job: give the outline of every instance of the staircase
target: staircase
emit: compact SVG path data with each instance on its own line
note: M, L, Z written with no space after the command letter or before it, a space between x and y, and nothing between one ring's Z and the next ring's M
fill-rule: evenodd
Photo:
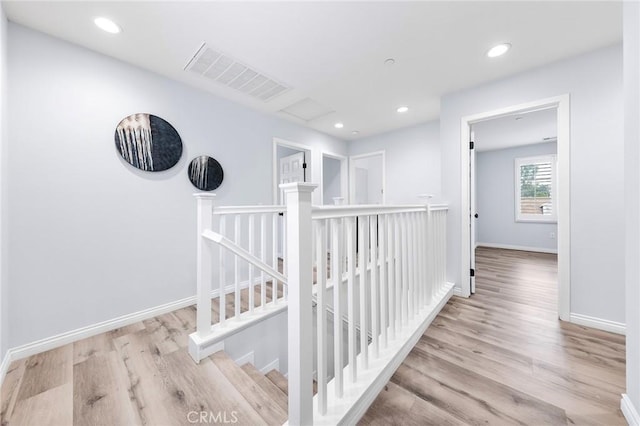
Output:
M219 351L209 357L231 384L242 396L267 425L281 425L287 421L288 414L287 379L281 373L274 369L265 375L249 363L239 366L223 351Z
M219 351L209 357L230 383L242 396L264 421L268 425L281 425L288 421L288 379L277 370L273 369L265 374L259 371L253 364L249 363L239 366L223 351ZM317 394L317 383L314 379L313 386L313 394Z

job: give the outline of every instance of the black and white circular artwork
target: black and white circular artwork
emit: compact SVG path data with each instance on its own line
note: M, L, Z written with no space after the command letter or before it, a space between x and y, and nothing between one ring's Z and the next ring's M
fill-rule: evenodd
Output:
M195 158L190 162L188 169L189 178L192 184L197 188L204 191L210 191L214 190L220 186L224 177L223 169L218 161L211 157L203 155Z
M154 115L143 113L136 113L128 116L121 120L115 131L115 142L116 148L124 160L133 166L144 171L157 172L169 169L175 165L181 157L183 148L181 139L178 133L172 125L163 119Z

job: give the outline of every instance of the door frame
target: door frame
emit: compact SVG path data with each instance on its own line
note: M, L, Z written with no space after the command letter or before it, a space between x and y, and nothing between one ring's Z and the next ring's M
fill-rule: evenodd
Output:
M461 261L461 295L469 298L471 285L470 274L471 254L470 239L470 223L470 204L469 145L471 128L472 124L513 114L531 112L544 109L556 108L557 116L557 151L558 167L557 171L558 189L558 220L557 224L558 264L558 315L561 320L570 321L571 296L570 255L570 150L571 135L570 122L570 94L564 94L559 96L538 100L466 116L461 118L460 138L461 194Z
M348 158L347 156L342 155L326 151L322 151L321 155L320 174L320 196L321 204L324 204L324 163L325 157L340 161L340 188L341 196L347 203L349 200L349 181Z
M276 205L278 203L279 187L279 168L278 155L277 151L279 146L305 152L305 162L307 166L305 174L305 182L313 182L313 176L314 165L313 156L313 151L311 147L306 145L295 142L293 142L278 138L273 138L272 151L272 204Z
M386 165L385 150L380 150L367 153L349 156L349 203L354 205L355 199L355 160L381 155L382 159L382 205L386 204Z

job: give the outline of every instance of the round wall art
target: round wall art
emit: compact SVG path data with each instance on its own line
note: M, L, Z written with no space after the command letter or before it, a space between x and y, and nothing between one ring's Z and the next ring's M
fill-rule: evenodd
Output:
M140 113L130 115L121 120L115 131L115 142L116 148L124 160L140 170L154 172L167 170L174 166L181 157L183 148L181 139L174 127L162 118L149 114Z
M198 189L205 191L210 191L219 187L223 181L224 175L222 167L218 161L211 157L203 155L193 159L189 165L188 170L188 175L191 182Z

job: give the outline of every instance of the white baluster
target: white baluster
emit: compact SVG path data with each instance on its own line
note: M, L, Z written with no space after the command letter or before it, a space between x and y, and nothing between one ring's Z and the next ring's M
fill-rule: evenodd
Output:
M334 316L333 320L334 326L334 371L335 393L338 398L342 398L344 389L343 376L343 335L341 291L341 281L342 275L340 257L340 241L341 237L340 232L341 228L339 219L331 219L331 226L331 278L333 285L334 307Z
M389 304L387 285L387 234L386 230L387 218L389 216L381 215L379 217L379 242L380 264L380 307L381 311L380 316L380 323L382 344L383 348L388 348L388 337L387 333L388 321L388 302Z
M267 252L267 224L266 215L264 212L261 216L261 243L260 241L261 249L261 261L266 264ZM263 308L266 304L266 274L261 270L261 281L260 292L261 300L260 304Z
M287 276L285 272L287 269L287 237L286 216L286 212L284 212L281 218L283 234L283 248L282 267L283 275ZM278 291L279 285L277 281L274 281L275 285L275 290L274 303L277 303L278 299ZM286 287L282 282L283 293L284 299L287 299Z
M234 256L234 272L235 298L234 302L235 304L235 319L239 321L240 320L241 304L240 271L240 260L238 256ZM241 215L234 215L234 240L237 245L241 245Z
M279 272L278 251L279 232L278 217L279 217L278 213L273 213L272 216L272 265L275 270ZM278 287L276 279L272 277L271 281L272 285L272 301L275 301L274 294L275 296ZM282 243L284 246L284 239Z
M317 316L316 320L317 324L317 389L319 414L322 415L326 414L327 408L327 341L327 328L326 295L327 261L326 220L321 220L316 223L316 232L315 236L316 244L316 252L317 256L316 265Z
M395 234L394 238L395 278L395 293L394 308L396 316L395 317L395 329L396 333L399 333L402 326L402 314L403 310L402 293L403 282L402 281L402 256L401 247L402 237L401 214L395 214L394 226Z
M345 219L347 254L348 292L348 341L349 363L350 378L352 383L355 383L357 379L357 345L356 324L357 320L356 315L356 307L357 300L355 291L356 285L356 246L355 217L350 217Z
M253 264L249 264L248 279L249 277L249 298L248 296L249 304L249 312L253 314L254 306L254 268ZM249 252L255 256L255 215L251 214L249 217Z
M226 318L226 251L219 247L219 322L220 326L223 326ZM219 233L224 236L226 235L226 215L220 215Z
M400 215L401 219L401 256L402 270L402 302L401 306L402 312L402 326L406 325L408 322L408 310L409 306L408 295L409 273L408 258L409 255L407 241L408 240L407 233L407 215L403 213Z
M379 348L378 335L379 331L378 302L378 258L377 254L378 246L378 225L377 215L370 216L370 240L371 276L370 289L371 297L370 314L372 341L372 358L378 358L379 352Z
M368 369L368 343L367 320L367 285L366 281L367 273L368 251L368 228L367 224L368 220L368 216L360 216L358 221L359 257L359 264L358 264L360 275L359 285L360 301L360 341L362 365L363 369Z

